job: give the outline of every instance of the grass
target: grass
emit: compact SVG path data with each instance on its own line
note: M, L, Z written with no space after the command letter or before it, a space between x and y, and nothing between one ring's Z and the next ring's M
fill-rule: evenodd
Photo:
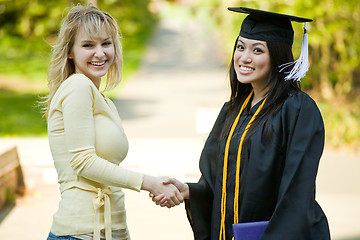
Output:
M0 125L0 136L5 137L32 136L42 136L46 135L46 120L42 116L40 108L37 104L39 99L39 95L34 93L22 93L10 90L0 89L0 114L1 118Z

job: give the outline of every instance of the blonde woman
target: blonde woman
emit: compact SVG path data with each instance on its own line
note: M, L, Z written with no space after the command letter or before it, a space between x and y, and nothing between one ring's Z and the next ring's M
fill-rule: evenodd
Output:
M183 198L175 186L161 184L166 178L151 176L121 168L119 164L126 156L128 149L128 141L125 134L117 111L112 101L99 90L101 78L107 74L105 90L113 89L119 82L121 78L122 52L117 23L110 15L92 6L75 6L69 11L62 24L57 43L54 47L48 73L48 81L50 92L46 100L47 106L45 115L48 121L48 130L49 142L60 186L61 198L58 211L54 214L53 221L48 240L59 239L92 239L121 240L130 239L126 223L126 215L122 187L136 191L145 190L155 195L162 194L166 197L169 208L181 203Z

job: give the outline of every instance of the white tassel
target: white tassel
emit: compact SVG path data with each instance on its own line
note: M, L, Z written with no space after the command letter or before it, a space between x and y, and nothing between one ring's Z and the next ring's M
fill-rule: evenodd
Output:
M283 64L278 67L281 67L280 72L284 70L286 68L294 64L294 66L290 72L286 72L287 76L286 75L285 80L301 81L301 79L305 77L306 73L309 69L310 65L308 58L308 40L307 27L305 22L304 25L304 34L302 43L301 52L300 56L296 61Z

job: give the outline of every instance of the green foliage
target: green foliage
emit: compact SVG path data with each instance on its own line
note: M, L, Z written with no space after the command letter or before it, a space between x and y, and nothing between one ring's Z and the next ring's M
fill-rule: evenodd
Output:
M54 41L53 36L57 33L64 9L68 6L68 1L53 1L37 0L33 1L23 0L10 1L10 0L0 1L0 53L2 57L0 60L0 74L5 75L21 76L32 79L40 79L44 81L46 77L46 73L49 60L50 47L49 43Z
M51 1L39 0L35 1L21 0L12 1L8 0L0 2L0 8L2 12L0 19L1 36L5 35L22 37L28 39L46 36L56 33L58 26L58 21L53 21L61 18L63 10L67 5L67 1Z
M358 104L354 104L350 105L344 102L319 101L319 107L324 117L324 121L326 133L326 139L328 144L334 147L343 147L345 146L351 149L356 151L360 151L360 127L360 107Z
M46 129L46 120L42 116L40 112L40 108L38 105L39 98L38 94L22 93L6 90L0 89L0 114L1 118L0 125L0 136L4 137L17 136L45 135L47 130Z
M35 80L40 81L45 81L46 78L47 68L50 57L49 58L50 47L42 41L34 40L27 40L19 37L11 36L6 36L0 40L0 53L2 57L0 59L0 71L1 75L10 75L20 77L24 77Z
M310 5L312 16L315 20L311 32L310 50L312 63L312 70L310 74L313 86L319 89L322 96L327 99L331 99L335 96L350 94L354 88L357 80L354 73L360 69L360 24L360 2L356 0L345 1L329 0L324 2L321 6L314 4Z

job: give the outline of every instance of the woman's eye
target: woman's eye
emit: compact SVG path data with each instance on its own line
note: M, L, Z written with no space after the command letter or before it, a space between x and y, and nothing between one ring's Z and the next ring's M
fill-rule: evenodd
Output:
M112 44L112 42L108 41L110 42L104 42L103 44L104 46L108 46Z
M244 49L243 45L239 44L237 45L237 49L242 50Z
M263 52L262 49L258 48L255 48L254 51L256 53L262 53Z
M88 48L92 47L92 44L84 44L83 47Z

